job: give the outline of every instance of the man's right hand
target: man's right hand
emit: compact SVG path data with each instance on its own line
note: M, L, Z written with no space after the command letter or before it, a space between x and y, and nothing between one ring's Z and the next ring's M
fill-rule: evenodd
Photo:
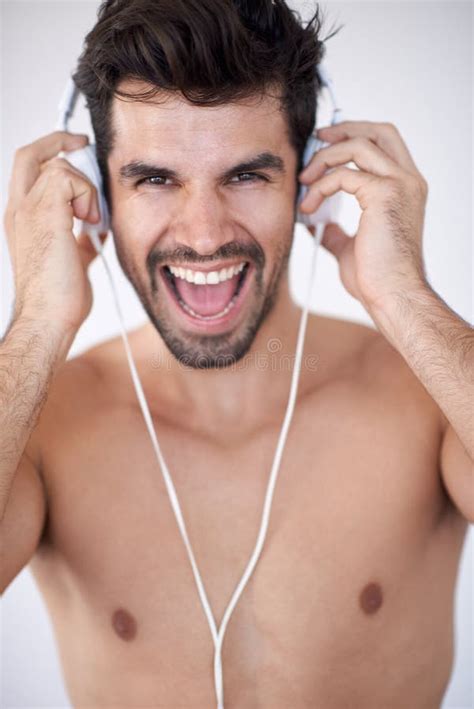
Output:
M17 150L10 182L8 202L4 217L4 223L13 270L16 294L15 314L43 320L62 333L74 336L92 308L92 290L87 274L88 267L97 254L87 235L83 232L76 241L73 232L73 217L95 223L99 221L98 201L96 188L85 175L58 156L60 151L71 151L84 147L88 141L87 136L57 131Z

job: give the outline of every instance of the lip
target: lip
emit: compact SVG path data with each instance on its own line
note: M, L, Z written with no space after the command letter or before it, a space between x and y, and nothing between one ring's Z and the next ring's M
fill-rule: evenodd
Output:
M235 326L243 308L246 298L251 286L255 269L252 263L248 262L249 264L245 280L239 292L234 305L227 314L217 319L209 320L201 320L192 316L183 309L179 303L168 279L163 272L163 267L159 267L159 276L172 303L174 308L183 324L189 326L195 331L208 334L220 334ZM215 266L207 270L202 271L206 273L235 265L231 263L227 266L223 265L218 268Z

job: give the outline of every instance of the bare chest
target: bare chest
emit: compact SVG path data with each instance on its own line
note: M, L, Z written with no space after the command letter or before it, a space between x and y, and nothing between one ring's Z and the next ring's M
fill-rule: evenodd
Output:
M222 654L226 695L238 706L273 706L298 706L316 700L347 699L349 689L360 693L360 701L380 691L380 701L403 691L430 686L427 668L437 663L444 668L449 650L449 616L445 612L438 625L431 621L449 601L456 567L457 537L440 523L445 503L436 471L435 434L390 410L338 406L328 400L313 408L311 420L303 409L295 418L282 461L263 552L228 624ZM33 562L33 570L49 604L62 653L70 691L77 701L130 702L189 700L196 706L211 706L213 700L212 641L189 560L147 432L136 414L117 413L104 424L70 434L49 462L50 512L48 540ZM218 627L256 544L278 430L263 431L235 449L219 450L198 440L156 428L173 479L196 562ZM391 662L402 662L419 647L422 660L405 666L401 690L398 685L379 687L378 671Z

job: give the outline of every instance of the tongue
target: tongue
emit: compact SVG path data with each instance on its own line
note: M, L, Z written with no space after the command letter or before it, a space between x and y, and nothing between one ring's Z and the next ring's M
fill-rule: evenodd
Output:
M229 304L236 291L240 276L240 273L231 279L219 284L199 285L193 284L179 278L175 278L175 284L178 292L182 300L197 314L203 316L213 316L223 311Z

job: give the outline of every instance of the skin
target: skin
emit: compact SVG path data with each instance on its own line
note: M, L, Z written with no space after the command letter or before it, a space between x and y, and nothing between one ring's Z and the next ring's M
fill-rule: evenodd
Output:
M181 180L167 180L167 184L137 184L138 178L112 179L111 192L115 240L121 265L138 294L150 318L177 358L181 355L208 358L211 367L216 356L231 357L236 361L246 354L264 315L275 301L279 284L286 282L283 277L293 238L293 212L296 190L296 155L287 141L285 122L277 100L268 98L264 105L255 98L240 105L208 110L206 125L202 125L201 110L169 95L153 105L117 101L112 112L115 141L109 160L109 171L115 177L123 166L137 160L157 165L170 166L179 173ZM241 317L230 333L201 337L178 321L156 272L164 263L211 270L248 260L254 269L252 289ZM232 165L248 160L260 153L261 137L270 122L277 125L275 137L267 143L267 151L279 157L285 164L284 172L261 170L267 181L242 181L238 174L224 181L218 177ZM252 140L246 138L251 113L258 135ZM127 90L144 88L140 82L127 81ZM144 150L136 145L136 136L142 131ZM221 385L217 371L213 378L220 393Z
M439 706L453 664L452 604L459 557L467 524L450 500L440 478L438 460L444 422L438 407L396 349L374 328L313 313L309 319L298 399L275 491L268 533L262 556L230 620L222 651L226 709L308 707L378 709ZM42 541L30 565L51 613L69 694L74 707L209 707L215 705L212 665L213 646L188 559L136 399L120 339L113 338L64 363L56 376L30 445L40 447L49 514ZM151 294L145 259L152 248L172 249L180 243L209 258L227 243L258 244L266 256L262 279L266 292L292 238L296 159L282 119L271 99L256 104L228 106L207 110L176 101L164 106L118 102L113 106L117 138L109 159L114 210L113 229L123 260L145 300ZM173 478L196 559L218 627L255 544L270 470L288 396L290 373L283 362L294 354L300 311L291 298L285 266L275 302L251 344L245 366L204 370L180 367L150 321L130 334L131 346L162 449ZM177 165L187 177L178 187L138 192L119 184L118 171L124 162L157 152L161 164ZM216 177L222 169L264 149L280 154L287 172L264 185L217 186ZM250 292L241 326L261 304ZM278 338L278 349L271 360L269 341ZM159 317L174 318L164 305ZM259 355L272 366L257 366Z

